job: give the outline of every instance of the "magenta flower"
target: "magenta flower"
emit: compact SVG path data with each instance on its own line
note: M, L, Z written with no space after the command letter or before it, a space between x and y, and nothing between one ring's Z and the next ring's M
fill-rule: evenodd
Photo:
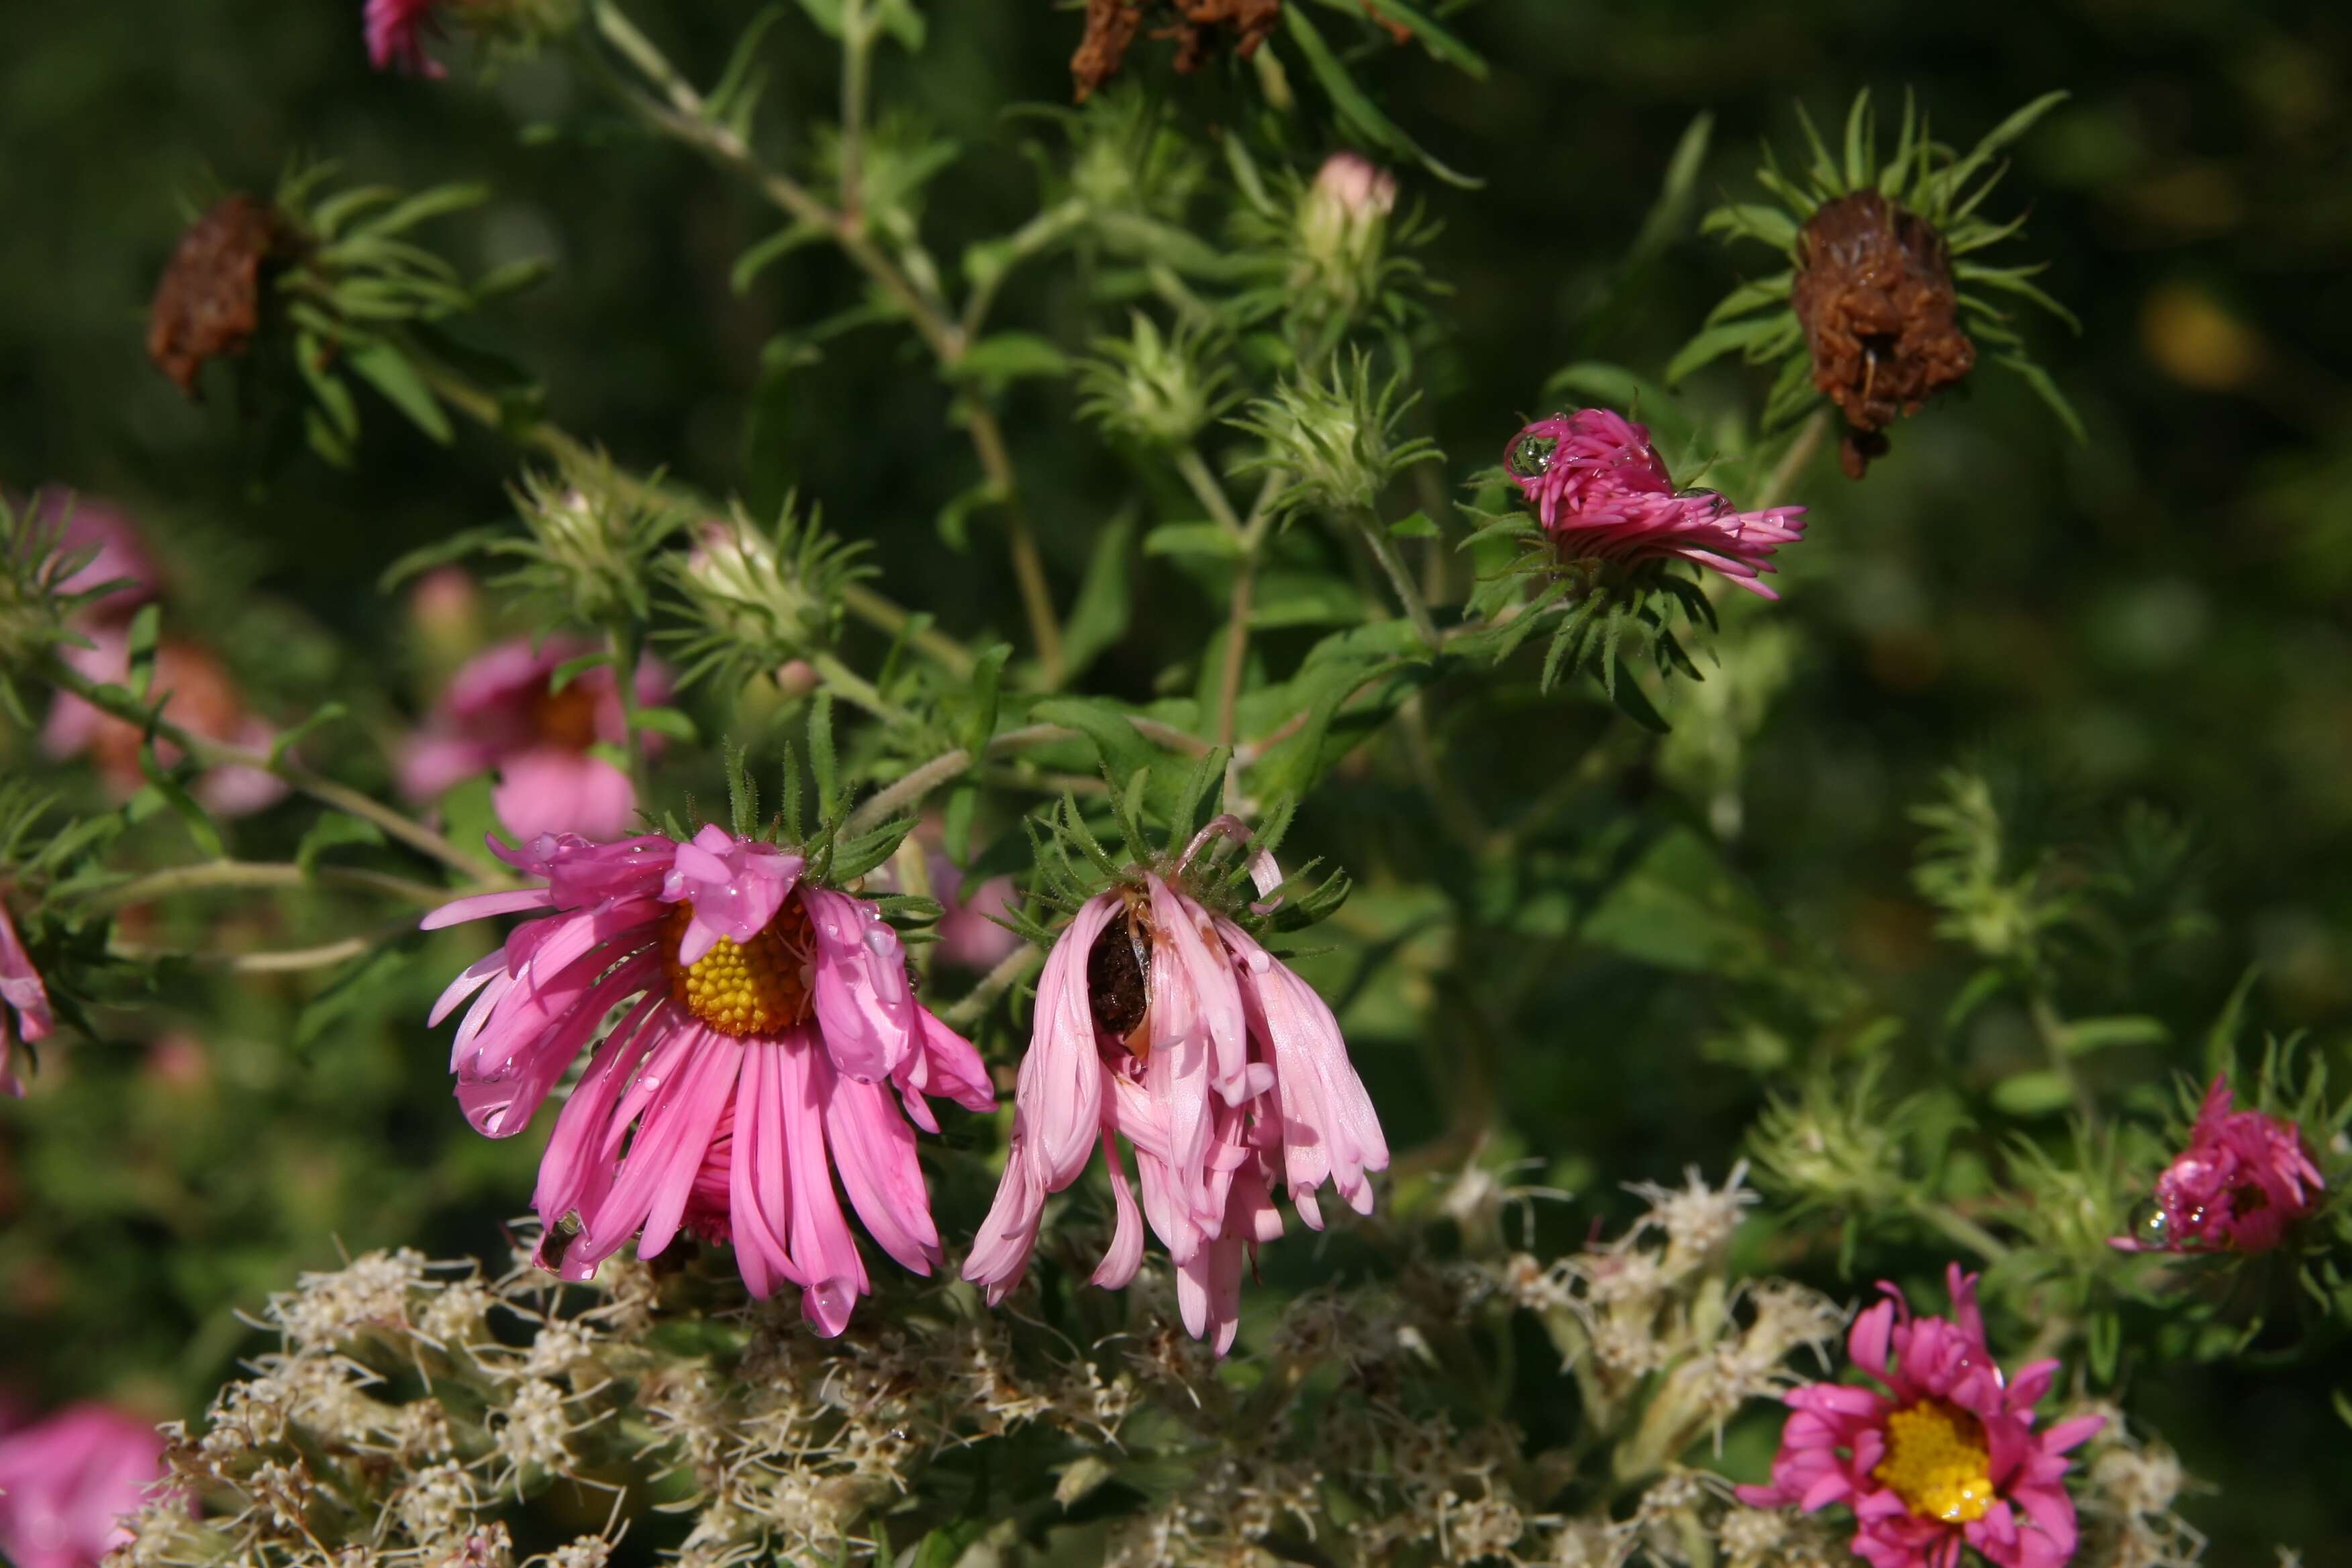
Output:
M525 842L545 833L574 833L593 839L617 838L632 826L637 805L628 773L590 750L598 743L619 747L627 732L616 677L609 665L588 668L556 691L551 678L560 666L593 650L591 644L578 638L551 637L535 648L525 638L501 643L475 657L457 673L407 746L400 766L403 791L415 801L430 800L460 781L494 771L500 775L492 795L493 808L508 831ZM667 668L649 658L636 671L635 690L639 704L655 707L667 700L671 685ZM658 738L641 733L638 743L651 749Z
M1536 507L1541 526L1566 555L1573 559L1630 562L1659 558L1685 560L1719 572L1735 585L1771 600L1779 595L1758 578L1774 568L1769 559L1780 546L1801 538L1803 507L1787 506L1738 513L1717 491L1676 489L1644 427L1607 410L1590 408L1534 422L1518 432L1507 449L1506 468L1526 499Z
M688 844L652 835L599 846L575 835L542 835L522 850L493 849L545 886L460 899L425 917L427 930L505 912L540 911L448 986L431 1015L436 1024L478 990L457 1031L452 1060L459 1102L475 1129L496 1138L519 1133L614 1008L625 1008L563 1105L541 1165L533 1205L545 1226L541 1265L581 1280L635 1235L641 1258L660 1254L682 1226L733 1247L746 1287L763 1299L786 1280L803 1289L803 1311L822 1334L839 1334L870 1282L834 1190L836 1176L872 1239L908 1269L927 1275L941 1255L909 1125L939 1131L926 1096L942 1096L976 1111L993 1107L992 1085L976 1051L913 997L899 939L868 901L804 882L803 856L707 826Z
M1852 1550L1876 1568L1958 1568L1964 1543L1999 1568L2058 1568L2072 1557L2078 1539L2074 1507L2063 1484L2067 1453L2103 1428L2104 1416L2079 1416L2036 1433L2032 1407L2048 1393L2060 1363L2035 1362L2008 1383L1989 1351L1970 1276L1953 1264L1947 1272L1953 1318L1914 1318L1894 1285L1880 1286L1889 1298L1858 1315L1848 1338L1851 1359L1887 1390L1830 1383L1805 1384L1783 1396L1795 1413L1787 1420L1769 1485L1738 1487L1740 1500L1757 1508L1797 1507L1807 1512L1843 1501L1857 1519Z
M395 68L408 74L434 78L446 76L446 68L425 53L425 39L440 36L436 14L441 0L366 0L362 23L371 66L378 71Z
M2291 1227L2315 1211L2326 1184L2295 1122L2254 1110L2232 1110L2232 1095L2224 1075L2211 1081L2191 1131L2189 1147L2170 1163L2155 1185L2153 1211L2135 1237L2112 1238L2110 1245L2126 1251L2258 1253L2278 1247Z
M26 1089L14 1070L15 1049L18 1043L31 1045L45 1038L54 1030L54 1017L44 982L34 966L4 905L0 903L0 1092L21 1099Z
M1374 1199L1367 1173L1385 1168L1390 1155L1371 1102L1351 1064L1334 1016L1314 990L1231 921L1206 909L1177 882L1150 871L1085 902L1049 953L1037 990L1032 1042L1019 1068L1012 1142L999 1191L963 1270L997 1302L1020 1281L1037 1237L1045 1195L1071 1185L1100 1146L1116 1204L1117 1229L1092 1282L1118 1289L1138 1271L1146 1220L1176 1267L1179 1304L1188 1331L1225 1352L1236 1335L1243 1249L1276 1238L1284 1228L1272 1194L1286 1189L1301 1220L1321 1229L1316 1190L1328 1181L1360 1214ZM1122 1137L1135 1155L1140 1209L1118 1153Z
M0 1552L17 1568L93 1568L110 1551L131 1539L119 1521L143 1506L147 1486L161 1477L163 1442L154 1427L112 1408L86 1402L0 1436Z
M992 969L1023 944L1020 936L991 917L1003 916L1018 906L1018 896L1013 879L1009 875L991 878L968 889L963 887L963 875L944 854L930 855L928 868L934 895L944 908L937 927L940 959L960 968L984 972Z

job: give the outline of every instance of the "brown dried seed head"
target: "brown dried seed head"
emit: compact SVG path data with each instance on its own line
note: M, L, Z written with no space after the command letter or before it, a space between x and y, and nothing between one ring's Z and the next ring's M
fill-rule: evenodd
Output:
M1240 58L1249 58L1279 23L1282 0L1087 0L1085 34L1072 59L1075 97L1080 103L1119 73L1128 51L1147 21L1158 14L1173 12L1173 18L1153 28L1150 37L1177 42L1175 68L1181 74L1195 71L1224 46Z
M1138 928L1131 912L1108 921L1095 940L1087 956L1087 977L1090 1009L1097 1027L1110 1037L1122 1039L1137 1029L1148 1009L1150 959L1148 942Z
M196 398L195 379L205 363L216 356L242 353L259 326L264 264L282 247L286 229L272 206L253 196L237 193L223 199L184 232L160 280L152 305L147 346L150 358L191 398Z
M1957 299L1946 240L1929 223L1874 192L1861 192L1824 204L1800 230L1792 306L1805 331L1816 388L1836 404L1860 438L1849 437L1841 454L1847 472L1855 478L1885 444L1869 438L1969 374L1974 364L1974 346L1957 323Z

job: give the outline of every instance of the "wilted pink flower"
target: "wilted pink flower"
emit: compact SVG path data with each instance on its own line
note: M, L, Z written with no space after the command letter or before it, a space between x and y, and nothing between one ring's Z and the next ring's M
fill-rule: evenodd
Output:
M2080 1416L2035 1432L2033 1406L2049 1392L2060 1362L2035 1362L2007 1383L1987 1345L1971 1276L1954 1265L1947 1270L1953 1318L1912 1318L1899 1289L1881 1284L1888 1298L1857 1316L1848 1340L1852 1360L1888 1391L1828 1382L1801 1386L1783 1396L1794 1412L1786 1424L1769 1485L1738 1488L1741 1500L1759 1509L1795 1506L1808 1512L1843 1501L1857 1519L1852 1550L1877 1568L1958 1568L1964 1544L2000 1568L2060 1568L2077 1545L2076 1510L2063 1484L2067 1453L2103 1428L2104 1416Z
M2261 1252L2278 1247L2292 1226L2311 1215L2326 1187L2295 1122L2254 1110L2234 1110L2225 1074L2213 1079L2192 1129L2188 1149L2174 1159L2156 1183L2153 1210L2134 1237L2112 1238L2111 1245L2123 1251Z
M1312 988L1231 921L1210 911L1171 879L1148 872L1083 904L1049 954L1037 990L1032 1042L1019 1069L1013 1131L1001 1186L963 1271L998 1301L1019 1282L1035 1244L1045 1195L1071 1185L1100 1146L1117 1206L1114 1239L1092 1280L1112 1289L1127 1285L1140 1264L1146 1219L1176 1266L1179 1304L1188 1331L1226 1351L1236 1334L1243 1252L1283 1232L1272 1194L1286 1190L1301 1220L1321 1228L1316 1190L1327 1181L1361 1214L1374 1200L1367 1173L1385 1168L1390 1155L1372 1104L1353 1068L1334 1016ZM1131 1146L1140 1185L1140 1209L1123 1167L1116 1137Z
M394 68L410 74L440 79L446 69L425 52L425 39L440 35L436 14L441 0L366 0L363 24L370 63L378 71Z
M132 1538L119 1521L142 1506L147 1486L162 1475L163 1440L153 1426L104 1405L86 1402L0 1436L0 1551L17 1568L93 1568L107 1552Z
M163 717L196 737L266 752L277 738L272 726L248 711L229 671L213 655L194 645L167 637L156 647L149 697L163 699ZM139 728L61 691L53 700L41 737L45 752L60 759L88 752L109 786L119 795L133 795L146 781L139 758L144 740ZM210 769L197 781L193 793L208 810L225 816L247 816L273 804L288 792L284 781L257 767L227 766ZM60 644L56 651L61 660L92 681L123 685L131 673L128 636L117 626L91 626L83 629L89 645ZM168 767L182 755L176 745L158 740L156 757Z
M569 1279L584 1279L634 1235L641 1257L661 1253L682 1226L733 1245L744 1283L761 1298L786 1280L803 1288L803 1311L824 1335L840 1333L869 1280L834 1190L836 1175L872 1239L908 1269L926 1275L941 1257L910 1126L938 1131L927 1094L986 1111L994 1093L978 1053L912 996L900 941L868 901L804 882L803 856L706 826L688 844L653 835L600 846L574 835L542 835L522 850L493 849L544 887L459 899L425 918L427 930L508 911L541 911L452 983L431 1014L436 1024L478 989L457 1032L452 1061L459 1103L476 1129L493 1137L518 1133L614 1008L626 1006L562 1110L541 1166L533 1205L546 1228L541 1262Z
M1801 538L1803 507L1785 506L1742 513L1732 510L1725 496L1705 489L1676 489L1645 428L1606 409L1584 409L1531 423L1507 447L1506 470L1536 509L1542 526L1564 553L1573 559L1618 561L1675 558L1715 569L1737 585L1770 600L1778 594L1757 579L1774 569L1769 559L1779 547Z
M551 679L561 665L593 651L593 645L578 638L551 637L535 648L526 638L489 647L458 669L400 761L402 788L413 800L430 800L462 780L496 770L500 776L491 799L499 821L520 840L552 832L613 839L629 829L637 808L634 786L626 772L589 751L595 744L621 745L627 731L617 681L608 664L583 670L557 691ZM635 694L641 706L659 706L671 692L668 672L650 658L635 672ZM658 738L640 733L639 744L651 748Z
M46 1038L54 1029L54 1017L44 982L34 966L5 909L0 903L0 1093L21 1098L26 1090L14 1070L15 1048L19 1042L29 1045Z

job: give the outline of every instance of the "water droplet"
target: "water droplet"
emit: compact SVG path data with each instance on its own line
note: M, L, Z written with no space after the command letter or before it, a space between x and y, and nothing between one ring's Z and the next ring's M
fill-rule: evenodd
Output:
M489 1110L483 1119L482 1129L486 1134L495 1135L498 1133L505 1120L505 1112L502 1108Z
M1525 480L1540 478L1549 470L1559 443L1555 437L1528 435L1522 435L1513 445L1506 459L1506 469L1515 478Z
M2140 1201L2132 1211L2129 1222L2129 1233L2141 1247L2147 1250L2169 1250L2173 1238L2169 1216L2162 1205L2150 1199Z

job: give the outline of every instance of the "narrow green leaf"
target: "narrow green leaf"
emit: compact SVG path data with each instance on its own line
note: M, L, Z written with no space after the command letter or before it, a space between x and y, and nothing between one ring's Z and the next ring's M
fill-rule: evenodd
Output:
M2032 1070L2014 1075L1995 1085L1990 1096L1995 1107L2009 1115L2032 1118L2053 1114L2072 1103L2073 1094L2065 1078L2052 1070Z
M1117 643L1127 634L1131 614L1129 556L1136 530L1132 517L1122 513L1097 532L1087 569L1064 626L1064 661L1066 679L1078 676L1104 651Z
M2160 1020L2146 1016L2120 1016L2075 1021L2067 1025L2058 1035L2055 1042L2059 1050L2067 1056L2078 1056L2114 1047L2162 1044L2169 1038L2169 1031Z
M385 841L382 833L372 822L332 812L321 816L302 836L294 858L305 878L315 877L320 857L332 847L346 845L381 845Z
M1458 173L1434 158L1392 121L1360 89L1308 17L1303 5L1292 5L1282 8L1288 34L1344 121L1380 146L1416 161L1439 179L1464 188L1482 188L1485 181Z
M454 432L440 405L402 353L389 343L376 342L352 351L347 362L354 372L373 384L429 437L445 447L454 440Z
M635 712L636 726L641 731L656 733L687 745L698 744L699 732L690 717L677 709L666 706L639 708Z

